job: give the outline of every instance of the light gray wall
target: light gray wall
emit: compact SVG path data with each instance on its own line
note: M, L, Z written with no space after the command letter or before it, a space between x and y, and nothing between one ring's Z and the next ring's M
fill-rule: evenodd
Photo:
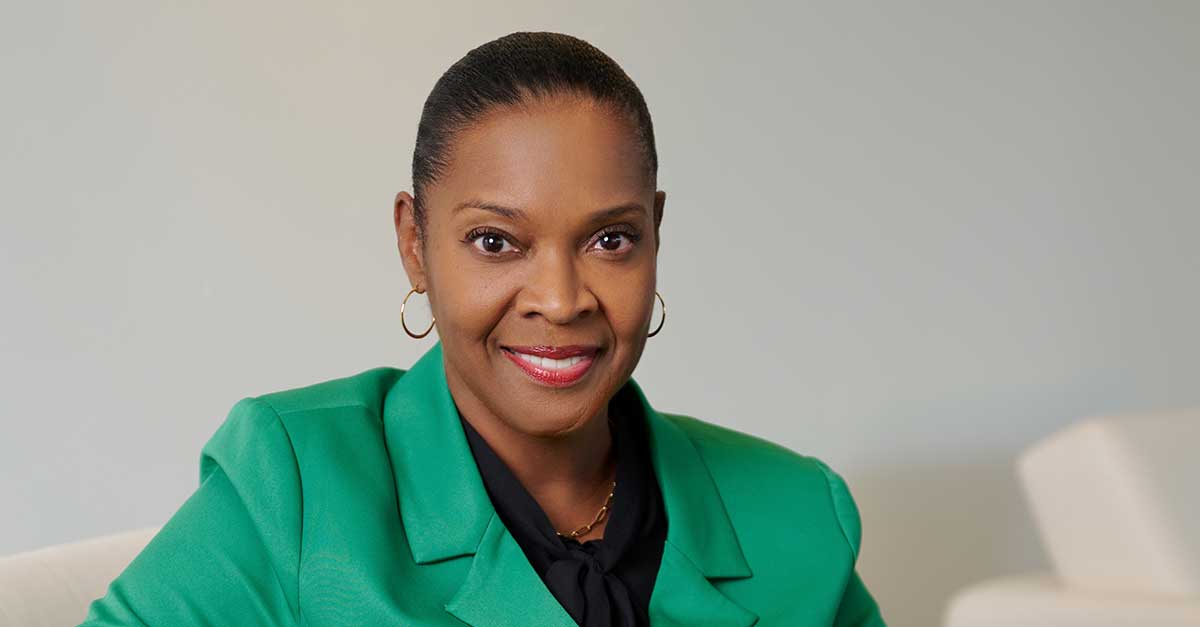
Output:
M0 12L0 251L1 311L0 554L164 521L197 485L199 450L238 398L389 365L406 368L431 342L409 340L398 326L398 305L407 288L389 222L391 196L406 186L419 108L437 76L469 48L513 30L557 30L582 36L612 54L641 85L654 116L667 202L659 283L671 315L635 373L656 405L758 434L826 460L846 476L864 514L862 572L895 627L933 625L948 594L964 583L1045 564L1010 467L1019 448L1083 415L1200 403L1199 193L1200 3L790 3L702 7L695 3L377 3L335 8L328 3L22 3Z

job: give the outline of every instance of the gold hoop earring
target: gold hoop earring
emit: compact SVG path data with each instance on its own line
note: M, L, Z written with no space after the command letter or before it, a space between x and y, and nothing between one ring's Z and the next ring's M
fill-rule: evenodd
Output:
M431 332L434 327L436 321L436 317L432 320L429 328L424 332L420 334L415 334L407 327L404 316L406 303L409 297L414 293L424 293L419 291L414 286L406 295L402 301L400 312L401 323L403 328L408 335L413 338L418 339L425 337Z
M665 322L666 312L665 306L665 302L657 290L656 290L655 294L658 299L662 305L662 317L658 326L655 330L647 335L647 337L653 337L660 331L662 327Z

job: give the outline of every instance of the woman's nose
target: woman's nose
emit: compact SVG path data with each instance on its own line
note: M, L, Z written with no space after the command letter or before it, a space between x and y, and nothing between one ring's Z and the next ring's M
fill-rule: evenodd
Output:
M568 255L543 253L535 262L527 284L522 287L518 306L523 316L540 315L555 324L567 324L578 318L585 317L598 309L598 301L586 283L574 259Z

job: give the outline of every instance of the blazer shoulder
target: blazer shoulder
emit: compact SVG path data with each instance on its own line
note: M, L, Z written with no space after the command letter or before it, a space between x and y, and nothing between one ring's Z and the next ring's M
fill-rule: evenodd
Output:
M852 556L856 559L861 543L861 519L859 510L843 477L819 457L798 452L767 439L683 414L663 413L665 417L681 428L697 449L725 498L735 500L738 494L783 496L785 501L810 515L814 512L827 512L835 518Z
M381 411L385 397L392 386L407 371L393 367L381 366L362 371L356 374L317 382L312 384L264 393L252 398L267 405L280 415L355 406Z
M276 472L297 468L296 442L318 439L344 421L313 420L311 413L338 415L337 409L353 409L377 419L381 416L384 398L395 381L407 371L390 367L376 367L352 375L246 397L237 401L201 451L201 480L207 477L218 465L230 474L257 459L273 459Z
M665 417L682 429L702 454L706 462L731 466L738 466L760 470L769 469L784 473L788 476L799 474L824 481L823 462L813 456L800 453L784 446L761 437L710 422L686 414L664 413Z

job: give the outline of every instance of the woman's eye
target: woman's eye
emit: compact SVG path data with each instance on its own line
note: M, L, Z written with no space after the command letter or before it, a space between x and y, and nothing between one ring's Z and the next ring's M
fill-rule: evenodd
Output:
M505 237L497 233L491 232L483 232L476 234L472 234L469 238L478 250L486 254L495 255L507 252L506 246L512 249L512 246Z
M470 232L465 239L484 255L493 256L499 256L516 250L510 239L502 233L489 230L479 230ZM619 229L602 232L594 241L594 246L605 252L616 253L623 253L633 246L640 238L637 234Z
M624 231L617 230L602 233L596 240L596 245L603 250L611 252L621 252L631 247L637 238L630 233Z

